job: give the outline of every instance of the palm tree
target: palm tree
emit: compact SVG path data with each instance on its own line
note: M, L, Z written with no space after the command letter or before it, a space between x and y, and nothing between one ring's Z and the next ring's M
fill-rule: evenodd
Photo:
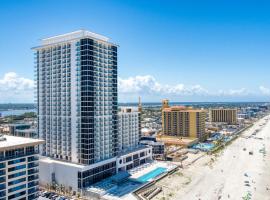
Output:
M64 185L61 184L60 187L60 193L63 194L64 193L64 189L65 189Z
M45 187L47 190L50 190L50 184L47 183Z
M65 195L69 194L68 193L68 189L66 187L65 189Z
M72 194L72 187L69 187L69 192L68 192L71 197Z

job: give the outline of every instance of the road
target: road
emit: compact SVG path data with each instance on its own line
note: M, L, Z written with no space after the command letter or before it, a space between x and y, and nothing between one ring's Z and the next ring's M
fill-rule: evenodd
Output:
M174 175L161 180L158 184L163 187L163 193L161 193L154 199L163 199L161 198L179 200L183 199L188 200L220 200L227 199L237 200L243 199L266 200L270 200L270 126L270 121L267 122L265 126L259 126L264 122L266 118L264 118L255 123L253 127L247 130L237 139L223 150L218 156L207 156L197 161L186 169L180 170L179 175ZM246 138L249 136L257 129L261 129L254 137ZM249 151L253 151L253 155L249 155ZM263 149L265 149L266 153L263 153Z

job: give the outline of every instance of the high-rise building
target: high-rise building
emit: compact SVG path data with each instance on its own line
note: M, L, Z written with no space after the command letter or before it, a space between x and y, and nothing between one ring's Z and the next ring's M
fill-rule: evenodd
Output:
M0 138L0 199L23 199L30 200L38 198L39 177L38 175L39 171L39 167L38 160L39 160L38 153L38 145L43 143L45 141L35 139L18 137L6 135L1 135Z
M139 97L138 109L139 121L139 138L143 137L142 136L142 128L141 124L142 120L142 113L143 109L142 106L141 97Z
M120 151L124 151L128 149L132 149L136 148L139 144L139 118L139 112L137 111L133 108L122 108L120 113L119 111L118 116L118 139L119 149Z
M41 184L54 183L62 184L66 187L71 188L75 192L109 176L114 175L117 171L116 161L123 155L119 149L118 138L118 112L117 89L117 45L109 41L109 38L98 34L83 30L79 30L74 32L48 38L42 40L42 44L35 48L37 91L38 119L38 136L47 142L42 146L42 155L48 157L41 160L41 171L40 180ZM69 177L64 176L69 173Z
M42 150L42 155L83 164L92 164L102 160L116 156L117 152L117 49L117 45L110 42L108 38L88 31L83 30L48 38L42 40L42 45L35 48L37 84L38 124L38 132L40 137L47 141Z
M210 112L210 121L216 123L216 122L232 124L237 124L237 109L224 108L221 108L217 109L211 109Z
M206 137L205 130L205 126L206 114L205 110L201 110L197 109L187 108L183 106L172 106L174 107L164 108L162 111L162 126L163 134L166 135L173 136L188 137L197 138L201 140L205 140L207 136Z

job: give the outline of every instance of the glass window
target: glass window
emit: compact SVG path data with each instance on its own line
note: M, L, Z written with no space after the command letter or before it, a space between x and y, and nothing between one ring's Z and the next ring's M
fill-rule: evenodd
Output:
M26 188L26 184L25 184L12 188L8 189L9 194L10 193L21 189Z
M8 161L8 165L17 164L15 163L25 162L25 158L20 158L22 159L11 160L13 161Z
M13 181L8 182L9 187L10 186L13 185L26 181L26 178L20 178L22 179L18 179Z
M8 172L10 172L22 169L26 168L26 167L25 163L24 165L20 165L15 167L8 168Z
M14 174L8 175L8 178L11 179L17 177L22 176L26 174L26 171L22 171L24 172L19 172Z

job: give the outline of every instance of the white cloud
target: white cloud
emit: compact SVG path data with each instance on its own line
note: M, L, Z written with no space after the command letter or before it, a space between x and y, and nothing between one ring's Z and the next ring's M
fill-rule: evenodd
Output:
M263 95L268 95L266 96L270 95L270 89L263 86L260 86L259 89Z
M251 94L251 92L245 88L242 88L238 89L230 89L225 91L223 90L219 90L219 91L217 95L222 96L234 96L232 97L246 96Z
M250 93L247 89L243 88L238 89L220 90L216 93L210 92L199 84L191 85L188 86L184 84L180 83L173 85L163 84L157 81L153 76L149 75L144 75L146 76L140 76L130 77L126 79L119 78L119 93L124 94L132 94L136 93L145 94L155 94L168 95L187 96L191 96L195 95L200 96L245 96L250 94Z
M137 76L131 77L124 79L119 77L119 90L120 100L124 99L128 102L129 97L136 99L139 95L147 99L157 100L164 97L179 100L179 99L183 100L192 101L200 101L202 100L211 101L234 100L263 99L269 95L270 95L270 88L268 88L261 86L256 89L252 90L245 88L239 88L225 89L227 90L220 89L216 91L211 91L199 84L190 85L186 85L182 83L171 85L161 83L154 77L150 75L143 76Z
M219 90L216 92L210 91L199 84L190 85L186 85L182 83L174 84L176 85L163 84L150 75L146 75L144 76L140 76L130 77L126 79L120 78L118 82L119 86L119 93L122 98L128 101L133 98L136 99L138 95L141 95L143 98L155 101L162 97L166 98L171 98L176 97L177 101L181 97L182 101L186 96L186 100L195 100L199 101L203 99L204 100L221 100L228 96L229 99L238 98L246 98L258 95L262 97L266 97L270 95L270 89L263 86L258 87L258 91L251 91L245 88L234 89L224 90ZM0 102L34 102L34 81L20 76L14 72L9 72L0 77ZM197 97L199 98L192 98Z
M162 84L157 81L154 77L150 75L145 75L147 76L140 76L130 77L126 79L119 78L119 92L122 93L127 93L154 94L158 94L179 95L183 95L187 96L194 95L207 95L208 93L209 92L200 85L195 85L187 86L183 84L170 85L166 84Z
M20 76L14 72L8 72L1 78L0 79L0 98L1 96L0 102L33 102L34 82L33 80L25 78Z

